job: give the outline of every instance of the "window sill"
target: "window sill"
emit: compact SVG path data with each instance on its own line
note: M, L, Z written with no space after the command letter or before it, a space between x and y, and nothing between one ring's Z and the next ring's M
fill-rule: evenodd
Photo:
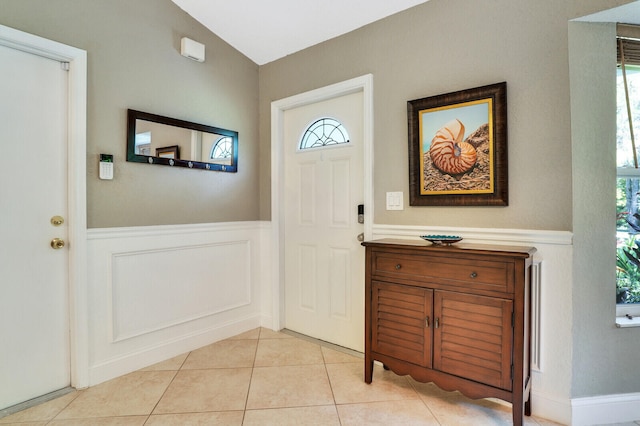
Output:
M616 317L616 327L620 328L635 327L640 327L640 316L619 316L621 317Z

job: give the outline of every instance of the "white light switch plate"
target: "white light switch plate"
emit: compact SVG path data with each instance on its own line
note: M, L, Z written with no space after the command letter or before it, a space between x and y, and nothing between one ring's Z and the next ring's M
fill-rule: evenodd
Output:
M386 210L404 210L403 199L403 192L386 192Z

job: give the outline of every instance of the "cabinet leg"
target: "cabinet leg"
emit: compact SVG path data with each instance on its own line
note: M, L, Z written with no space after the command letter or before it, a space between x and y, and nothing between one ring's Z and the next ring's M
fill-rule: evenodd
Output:
M518 402L514 402L512 403L513 419L513 425L516 426L522 426L523 424L523 401L521 400Z
M527 416L531 416L531 400L530 395L529 397L525 403L524 406L524 414Z
M372 376L374 363L372 359L367 359L367 357L365 357L364 370L365 379L365 383L370 384L372 381Z

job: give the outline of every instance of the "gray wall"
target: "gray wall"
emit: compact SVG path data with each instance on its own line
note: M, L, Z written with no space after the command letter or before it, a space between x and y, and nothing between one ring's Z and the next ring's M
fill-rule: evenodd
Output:
M374 75L374 223L379 224L509 228L574 231L575 239L573 270L573 301L567 301L567 309L573 312L572 337L566 348L573 353L571 397L637 392L640 370L633 368L628 354L639 353L638 329L622 330L614 328L614 182L613 143L607 148L599 144L611 135L611 62L593 72L586 67L569 72L569 20L630 2L626 0L565 1L483 0L433 0L353 32L260 67L260 106L261 218L270 216L270 102L367 73ZM407 128L406 101L502 81L508 82L508 131L510 206L499 208L408 207ZM573 60L590 54L589 61L603 59L600 51L594 56L587 48L595 41L575 28L572 32ZM405 194L405 211L385 211L385 192L402 190ZM599 39L595 46L612 49L612 42ZM601 98L604 102L596 108L591 106Z
M574 208L574 283L572 295L573 302L574 342L573 365L575 371L589 371L589 375L573 374L573 393L585 394L587 389L598 388L600 393L610 393L621 388L621 383L630 377L623 370L615 372L619 353L613 348L620 347L615 338L629 333L616 331L610 319L615 315L614 303L603 304L600 299L615 301L615 285L596 285L611 282L615 266L614 257L604 255L615 251L615 238L609 230L615 227L615 25L578 23L572 22L570 26L571 54L570 58L573 120L572 125L573 148ZM623 387L630 391L638 391L627 384ZM592 368L594 362L602 363L598 368ZM586 309L596 305L601 309Z
M269 102L297 93L372 72L374 80L374 221L379 224L391 224L518 228L557 230L571 230L571 196L569 83L567 69L567 28L566 3L555 1L500 1L433 0L338 38L264 66L260 68L261 154L261 217L267 216L268 187L264 184L268 175L269 125ZM409 207L407 121L407 101L420 98L494 83L507 81L508 99L508 131L510 206L465 208L447 207ZM385 194L389 191L404 191L405 211L385 211Z
M257 220L259 216L258 171L258 108L258 66L205 28L169 0L0 0L0 24L80 48L88 51L87 160L87 184L88 224L90 228L105 227ZM129 108L239 131L239 173L212 172L126 162L126 112ZM206 63L198 63L180 56L180 40L184 35L206 45ZM101 181L98 177L98 157L100 153L114 154L115 176L113 181Z
M616 128L615 107L616 103L615 72L615 24L572 22L569 27L572 113L574 242L573 281L573 367L572 392L575 397L615 393L638 392L640 379L637 358L632 355L640 353L640 328L616 329L611 319L615 314L615 291L613 271L615 267L614 251L616 242L611 230L615 228L615 206Z

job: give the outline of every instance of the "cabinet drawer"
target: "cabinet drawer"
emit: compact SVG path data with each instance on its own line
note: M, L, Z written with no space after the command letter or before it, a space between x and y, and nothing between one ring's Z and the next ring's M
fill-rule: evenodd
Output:
M449 259L437 256L415 256L381 252L374 255L373 274L421 281L437 279L457 282L466 286L472 286L493 291L509 292L513 291L510 276L513 270L508 263L487 261L459 259Z

